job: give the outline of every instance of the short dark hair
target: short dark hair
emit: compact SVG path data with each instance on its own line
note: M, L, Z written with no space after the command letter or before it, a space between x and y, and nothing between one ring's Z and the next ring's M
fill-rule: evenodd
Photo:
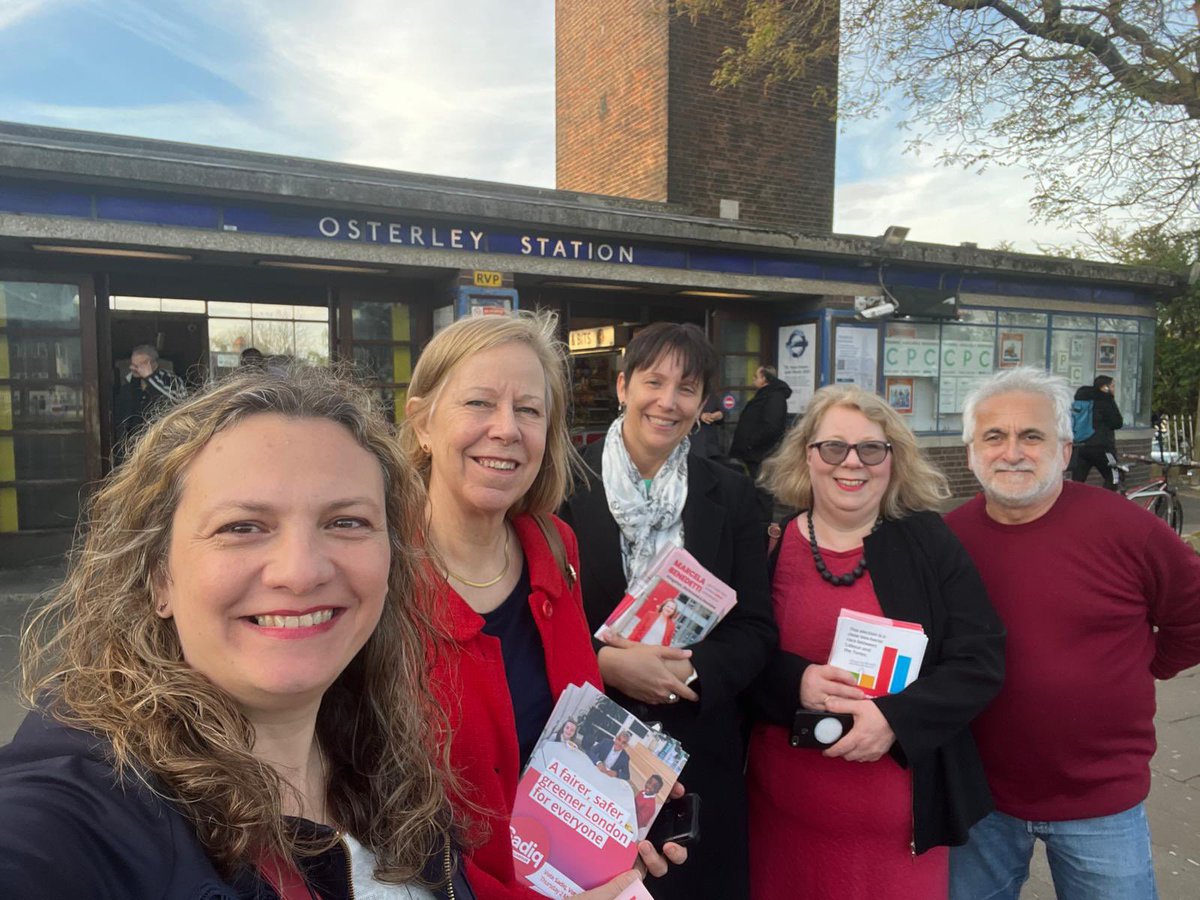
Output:
M1101 388L1106 387L1112 384L1114 380L1111 376L1105 375L1097 375L1093 381L1093 387L1098 389Z
M764 379L768 382L778 380L778 373L776 367L771 365L763 365L759 367L762 372Z
M697 325L663 322L656 322L640 330L628 344L625 353L624 371L627 381L638 369L645 369L653 365L664 356L678 356L684 378L701 381L703 396L708 397L715 388L719 362L717 353L701 329Z

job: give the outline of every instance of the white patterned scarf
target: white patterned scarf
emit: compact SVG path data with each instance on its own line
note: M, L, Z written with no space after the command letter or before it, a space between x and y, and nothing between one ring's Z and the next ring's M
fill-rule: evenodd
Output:
M682 547L684 542L682 512L687 496L687 467L690 441L687 437L675 448L654 477L647 492L644 479L629 455L622 436L623 414L611 424L606 437L602 460L602 478L609 509L620 530L622 559L627 582L641 575L647 565L660 549L668 543Z

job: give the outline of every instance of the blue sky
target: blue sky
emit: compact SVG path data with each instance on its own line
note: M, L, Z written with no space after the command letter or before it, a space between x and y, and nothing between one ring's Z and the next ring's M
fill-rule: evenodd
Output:
M0 0L0 119L255 150L429 173L552 187L554 182L554 0L345 0L340 4L302 0ZM935 146L920 157L905 155L896 115L871 122L850 123L839 137L835 230L874 235L891 223L911 226L910 239L949 243L973 241L986 248L1005 240L1032 251L1037 242L1069 243L1076 234L1028 223L1028 188L1017 169L992 169L982 174L938 167Z

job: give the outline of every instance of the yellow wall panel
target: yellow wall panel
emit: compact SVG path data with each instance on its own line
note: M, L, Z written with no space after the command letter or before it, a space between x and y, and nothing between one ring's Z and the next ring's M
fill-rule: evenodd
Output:
M0 532L18 532L18 518L17 495L16 489L12 487L0 488Z
M16 481L15 468L15 460L13 438L10 436L0 436L0 482L11 481Z
M402 304L394 304L392 308L392 340L405 341L410 340L411 329L409 307Z

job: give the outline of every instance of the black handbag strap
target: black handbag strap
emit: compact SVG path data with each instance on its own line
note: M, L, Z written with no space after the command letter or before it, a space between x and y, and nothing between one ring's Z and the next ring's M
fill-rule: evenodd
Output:
M768 526L769 549L768 564L768 572L769 582L773 583L774 575L784 536L789 525L799 517L800 513L786 517L781 523L773 523Z

